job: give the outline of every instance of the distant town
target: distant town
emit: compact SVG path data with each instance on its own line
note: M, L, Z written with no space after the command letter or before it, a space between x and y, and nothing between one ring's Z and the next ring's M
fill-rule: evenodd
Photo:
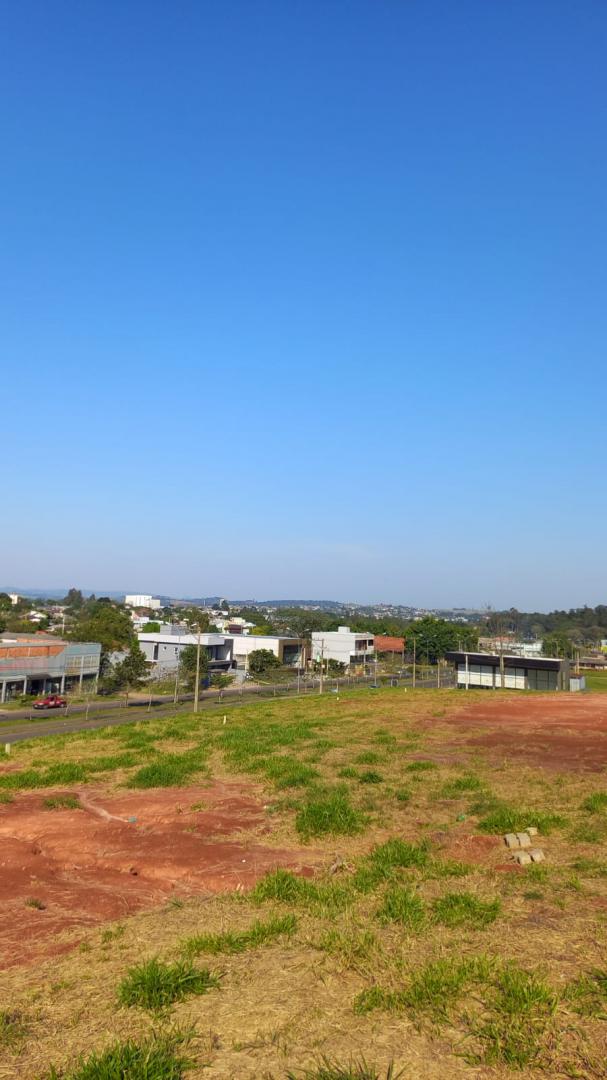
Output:
M96 596L71 587L63 596L7 590L0 591L0 706L14 704L64 708L69 694L73 698L100 694L107 697L153 690L158 693L227 691L229 687L286 686L294 679L318 683L322 693L324 679L394 680L436 680L437 685L471 688L557 690L584 690L586 673L607 669L607 605L547 613L466 609L426 609L397 604L360 605L335 601L233 600L218 595L181 599L137 593Z

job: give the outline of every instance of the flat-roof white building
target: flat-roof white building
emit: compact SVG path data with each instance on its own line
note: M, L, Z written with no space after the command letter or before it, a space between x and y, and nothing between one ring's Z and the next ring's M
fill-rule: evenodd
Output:
M175 634L167 633L143 633L138 634L139 645L146 658L153 666L154 671L158 675L175 671L179 663L180 653L186 646L198 644L198 635L194 633ZM228 671L233 667L232 639L221 634L209 633L201 633L200 638L201 645L207 652L209 672Z
M232 642L234 659L237 665L241 667L246 667L248 658L252 652L262 649L269 650L277 657L281 664L294 667L305 667L305 644L300 638L277 635L267 635L242 634L238 633L223 635Z
M147 608L153 610L157 610L161 608L161 604L160 600L148 594L127 594L125 597L125 605L134 608Z
M363 665L367 661L374 657L375 648L373 635L363 632L352 632L348 626L340 626L337 631L328 632L324 631L313 632L311 636L312 648L312 659L316 662L323 660L332 660L344 664L346 668Z

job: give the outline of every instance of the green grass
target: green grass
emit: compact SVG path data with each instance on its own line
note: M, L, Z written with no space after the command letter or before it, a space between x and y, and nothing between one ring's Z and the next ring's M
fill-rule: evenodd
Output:
M444 798L454 799L469 793L482 791L484 787L483 782L476 776L472 774L465 774L465 775L445 783L440 790L440 795Z
M395 885L387 889L381 905L377 911L377 917L383 922L397 922L408 930L414 932L419 932L424 928L427 922L427 917L424 903L409 886Z
M607 1020L607 971L599 969L593 969L572 982L566 987L565 996L572 1007L579 1015L600 1017Z
M25 906L29 907L36 910L42 911L46 909L46 904L38 898L34 897L30 897L25 900Z
M383 783L384 777L376 771L372 770L366 770L359 775L359 783L364 784L378 784Z
M28 1033L28 1026L22 1013L16 1010L0 1010L0 1048L9 1049L14 1049L20 1046Z
M354 835L363 831L367 822L366 816L351 805L347 788L341 787L317 789L309 794L307 800L297 813L295 821L297 832L305 840L326 835Z
M410 789L400 787L394 792L394 796L398 802L404 805L410 802L412 795Z
M412 773L430 771L436 769L437 765L433 762L428 760L420 760L408 763L405 767L405 770Z
M324 1056L312 1069L297 1070L296 1072L288 1071L286 1075L286 1080L397 1080L404 1075L402 1071L396 1073L392 1064L385 1070L378 1071L375 1067L368 1065L364 1058L344 1064L338 1063Z
M189 1036L173 1032L169 1035L155 1035L140 1044L130 1039L124 1042L116 1042L102 1052L93 1052L87 1057L82 1057L74 1067L59 1071L53 1065L43 1080L183 1080L186 1068L191 1062L182 1054L182 1047L188 1040Z
M9 804L13 802L13 796L9 792L5 791L0 791L0 805L5 805Z
M47 797L43 803L43 807L48 810L69 809L81 809L80 799L76 796L70 795Z
M183 942L182 948L185 953L191 956L202 953L215 954L227 953L234 954L272 943L277 937L293 935L297 927L297 921L294 915L290 914L283 916L273 916L265 921L257 920L245 931L232 931L228 930L220 933L207 933L193 936Z
M580 856L573 860L570 864L571 869L579 873L582 877L599 878L603 878L607 877L607 863Z
M276 756L264 764L263 771L266 777L280 790L292 787L309 786L319 775L318 771L312 767L301 762L294 758L285 756Z
M583 802L581 808L590 813L603 813L607 808L607 793L603 792L597 792L587 797Z
M396 871L407 869L419 869L427 866L430 858L430 848L427 843L413 844L403 841L398 838L393 838L375 847L360 863L351 880L353 886L356 890L364 893L372 891L377 885L384 881L394 879Z
M141 768L129 778L127 786L131 788L144 789L160 787L178 787L183 785L195 774L208 776L208 769L204 760L204 750L197 748L182 754L167 753L158 755L154 760Z
M353 901L355 895L350 885L334 881L324 882L316 882L304 877L299 877L289 871L280 868L266 874L257 884L248 896L252 903L258 904L268 901L273 901L303 908L331 918L338 912L345 910Z
M569 833L569 839L576 843L598 844L603 842L607 837L607 821L602 817L596 817L578 823Z
M514 965L508 964L498 970L485 997L486 1015L471 1025L473 1034L482 1046L479 1054L469 1054L469 1060L491 1065L503 1064L510 1068L521 1069L533 1064L540 1055L544 1037L557 1006L557 996L539 976L522 970Z
M58 763L41 770L33 769L28 769L0 776L0 788L6 790L24 790L64 785L86 781L89 771L84 765L73 763Z
M355 764L363 765L366 764L377 764L380 760L380 755L373 751L364 751L358 755L354 760Z
M358 773L356 769L352 766L344 766L338 770L337 774L339 778L348 779L358 779Z
M548 835L553 829L563 827L566 823L566 819L560 814L516 808L503 803L497 806L478 822L478 827L481 832L495 834L523 831L527 826L536 826L541 834Z
M477 956L466 960L446 958L431 962L413 972L406 986L399 990L388 990L378 986L371 987L359 994L354 1003L355 1012L362 1014L378 1009L408 1011L417 1022L425 1020L436 1026L463 1027L466 1034L465 1057L471 1064L502 1065L519 1070L535 1063L540 1057L558 1002L558 997L537 974L524 971L512 964L501 964L489 957ZM470 1011L465 1006L458 1012L459 1003L469 998L471 993L481 1006L481 1011Z
M354 967L362 961L368 961L377 947L377 939L371 931L350 929L344 931L337 929L330 929L323 934L318 943L318 947L329 954L337 957L349 966Z
M500 912L501 904L498 898L488 901L484 901L467 892L448 893L435 900L432 905L434 921L451 928L464 926L476 928L482 928L494 922Z
M213 974L206 968L197 968L188 960L180 961L172 964L163 962L155 957L129 969L118 990L119 1003L128 1007L137 1006L150 1010L158 1010L192 995L200 995L219 986L219 977Z

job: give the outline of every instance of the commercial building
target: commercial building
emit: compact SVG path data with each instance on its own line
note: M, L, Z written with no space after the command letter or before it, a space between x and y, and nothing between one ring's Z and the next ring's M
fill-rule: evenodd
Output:
M568 660L558 658L528 657L455 651L445 653L445 659L454 665L456 673L456 683L459 688L513 689L547 691L552 690L570 690L570 664Z
M169 674L174 672L178 666L181 652L186 646L197 645L199 638L197 633L173 633L169 632L151 633L138 633L139 645L147 660L152 664L156 675ZM200 643L207 653L209 673L229 671L233 666L232 639L222 634L202 633L200 637Z
M127 594L125 597L125 605L129 607L138 608L144 608L154 610L160 609L162 605L159 599L147 594Z
M68 643L57 638L40 634L0 634L0 704L19 694L63 693L76 688L80 689L96 680L99 674L101 647L100 643Z
M225 635L233 644L234 661L238 667L248 667L248 658L252 652L262 649L270 650L283 665L294 667L305 667L305 644L300 638L278 635L260 635L235 633Z
M327 632L313 632L311 636L312 650L312 657L315 662L331 660L344 664L347 669L360 666L373 659L375 655L375 639L371 634L352 632L348 626L340 626L337 631Z

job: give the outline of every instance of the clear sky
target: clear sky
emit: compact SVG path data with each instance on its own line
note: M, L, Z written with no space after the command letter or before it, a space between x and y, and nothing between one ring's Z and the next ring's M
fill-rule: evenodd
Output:
M513 605L528 609L605 602L606 485L607 5L595 2L452 0L126 0L19 0L0 11L0 391L2 450L0 581L23 586L69 586L192 595L390 600L423 605Z

